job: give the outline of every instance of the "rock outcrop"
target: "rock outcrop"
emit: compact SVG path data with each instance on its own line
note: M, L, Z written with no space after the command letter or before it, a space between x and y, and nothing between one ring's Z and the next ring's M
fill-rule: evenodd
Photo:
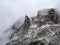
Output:
M5 45L60 45L59 41L60 43L60 23L57 21L60 21L59 19L59 15L57 14L55 9L44 9L46 10L42 10L38 11L38 12L37 16L32 18L32 20L31 22L30 20L31 18L27 19L29 18L26 19L25 17L25 21L22 25L18 26L17 26L14 24L15 25L14 28L11 28L15 30L16 29L16 31L15 31L10 35L13 37L10 38L10 42L9 42ZM26 28L27 26L28 30L24 28ZM28 16L27 15L27 17L28 17Z

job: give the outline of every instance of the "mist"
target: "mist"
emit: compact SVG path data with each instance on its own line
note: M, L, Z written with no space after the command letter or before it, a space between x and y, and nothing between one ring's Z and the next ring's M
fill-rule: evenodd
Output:
M25 17L23 16L28 15L29 17L34 16L36 16L38 10L48 8L56 8L57 9L58 7L58 11L60 9L59 6L60 1L58 0L0 0L0 33L1 33L11 26L14 22L15 24L15 21L21 17Z

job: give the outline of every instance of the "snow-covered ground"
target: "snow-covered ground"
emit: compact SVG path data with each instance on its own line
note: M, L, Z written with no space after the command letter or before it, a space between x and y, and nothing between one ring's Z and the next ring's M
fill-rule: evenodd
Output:
M56 8L57 10L57 7L59 11L59 5L60 1L58 0L0 0L0 45L4 45L6 41L7 43L8 39L7 39L9 36L11 31L7 32L9 33L4 33L4 31L10 27L11 27L12 24L16 22L16 20L20 18L20 17L24 17L24 15L35 16L36 15L38 10L46 8ZM21 19L22 21L22 18Z

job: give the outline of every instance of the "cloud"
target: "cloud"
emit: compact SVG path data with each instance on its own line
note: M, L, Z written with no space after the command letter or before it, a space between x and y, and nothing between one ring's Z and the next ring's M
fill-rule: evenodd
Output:
M35 16L36 15L38 10L46 8L51 8L56 6L58 1L56 0L0 0L0 34L2 29L3 30L4 30L10 26L18 19L22 16L27 15L31 16ZM2 30L2 32L3 32L3 31Z

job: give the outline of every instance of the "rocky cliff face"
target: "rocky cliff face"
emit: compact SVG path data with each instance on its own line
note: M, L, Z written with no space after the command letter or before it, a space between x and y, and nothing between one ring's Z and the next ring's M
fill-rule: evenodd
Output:
M38 11L38 13L36 17L30 18L27 16L26 15L24 23L20 24L20 23L18 20L19 23L16 23L10 28L13 29L13 31L10 37L10 42L9 42L5 45L60 45L59 41L60 43L60 25L58 21L59 21L59 16L56 12L55 9L46 9L44 10Z

